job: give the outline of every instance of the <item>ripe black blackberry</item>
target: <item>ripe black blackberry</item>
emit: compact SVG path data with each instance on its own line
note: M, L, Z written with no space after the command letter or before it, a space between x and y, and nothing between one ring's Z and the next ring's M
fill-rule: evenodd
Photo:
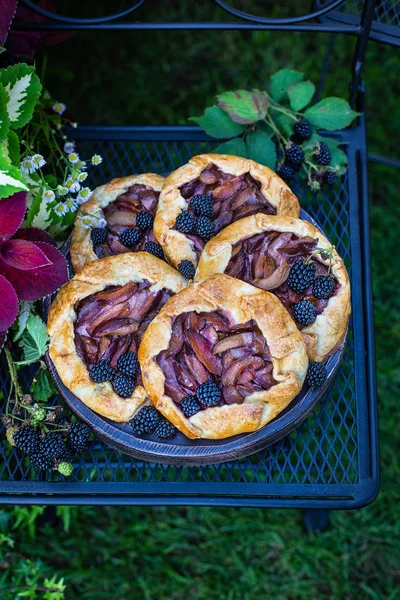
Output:
M66 446L63 437L60 433L54 432L50 432L45 435L41 440L39 444L39 451L44 455L49 457L53 459L60 459L66 450Z
M335 287L335 283L334 278L330 275L319 275L315 280L313 284L313 294L316 298L323 299L327 299L331 297L333 293Z
M323 182L328 185L331 186L335 184L337 180L337 176L335 172L331 170L329 170L325 172L323 178Z
M115 377L112 383L114 390L120 397L125 398L129 397L133 392L135 388L135 384L134 379L124 374L120 374Z
M152 228L154 220L154 218L149 211L140 211L137 215L136 220L136 224L141 230L145 232Z
M31 454L29 458L31 463L36 470L47 470L53 468L55 465L55 459L47 455L40 451L37 450Z
M295 320L299 323L303 325L309 325L313 323L316 319L316 307L310 301L306 300L302 300L293 305L293 315Z
M190 201L189 205L192 210L196 216L202 216L211 217L213 210L213 201L212 197L207 195L201 194L195 194Z
M160 244L150 241L149 241L145 243L145 245L144 250L157 257L157 258L164 259L164 253L162 248Z
M214 223L209 219L211 218L204 216L200 216L197 220L195 227L195 233L205 241L209 240L214 234L214 228L215 230Z
M96 383L101 383L107 381L112 381L116 374L115 370L111 366L109 360L105 359L101 359L96 365L95 364L89 372L91 379Z
M305 263L305 261L299 258L291 267L289 272L289 276L287 280L288 287L295 292L298 293L304 292L311 284L315 276L316 268L315 263Z
M148 405L138 411L138 412L130 422L134 432L137 435L141 435L153 433L159 423L160 419L160 413L156 410L154 406Z
M107 237L107 230L104 228L92 228L90 236L91 236L91 240L93 245L98 245L106 241Z
M188 396L184 398L183 398L180 403L180 407L185 417L189 418L190 417L198 412L201 408L200 404L194 396Z
M22 425L18 430L13 436L13 440L16 447L20 450L28 454L33 453L37 448L39 444L39 435L33 427L29 425Z
M155 433L158 438L165 440L170 439L176 435L177 431L174 425L171 424L168 420L161 416L159 423L156 428Z
M196 391L196 396L199 401L203 406L208 407L216 406L220 402L221 398L221 392L217 386L211 379L199 385Z
M177 217L175 222L175 226L178 231L184 233L193 233L196 223L196 219L195 215L191 214L187 210L181 212Z
M294 128L294 133L299 137L304 140L307 140L311 138L312 134L312 129L310 123L305 119L301 119L295 123Z
M332 156L330 150L328 146L325 142L319 142L317 145L316 150L314 156L315 156L315 160L318 165L325 166L330 164Z
M135 377L137 372L138 366L138 360L136 355L133 351L128 351L121 355L118 359L117 364L118 370L128 376Z
M142 240L143 233L137 229L133 228L126 228L120 236L120 243L128 247L132 248L138 244Z
M326 367L323 363L319 362L311 362L309 365L306 378L306 383L311 387L315 387L320 386L324 384L327 378L327 372Z
M193 279L193 278L195 274L195 268L192 262L188 260L182 260L178 265L178 270L182 276L186 279Z
M61 462L65 462L72 463L76 452L71 448L67 445L65 450L59 460Z
M285 152L286 162L290 164L294 169L299 169L304 161L304 153L301 147L295 144L292 144L286 148Z
M89 444L91 431L90 427L84 423L77 422L79 423L72 423L69 429L67 436L67 444L70 448L76 452L80 452L86 449Z
M292 167L287 163L284 163L278 168L277 172L278 176L282 178L285 182L286 181L294 176L294 171Z

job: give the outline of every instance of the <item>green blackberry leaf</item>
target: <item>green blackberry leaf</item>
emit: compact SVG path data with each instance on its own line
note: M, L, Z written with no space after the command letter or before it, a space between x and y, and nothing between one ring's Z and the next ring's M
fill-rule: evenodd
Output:
M258 90L248 91L242 90L224 92L217 97L219 107L228 114L234 122L242 124L252 124L264 118L266 115L268 107L268 98L266 94Z
M272 169L275 169L277 156L276 155L276 150L274 142L270 138L267 133L255 130L249 133L246 138L246 141L248 149L248 157L253 160L262 164Z
M32 392L34 396L35 402L47 402L51 396L58 392L53 381L53 380L48 370L40 368L38 371L36 376L32 385Z
M293 133L294 123L295 125L296 120L291 118L288 116L284 114L283 114L276 119L276 123L279 129L283 134L289 138Z
M335 97L329 97L308 108L304 113L304 117L313 125L318 128L322 128L330 131L343 129L351 124L352 122L360 113L353 111L347 101L343 99Z
M228 154L238 156L245 158L248 158L248 149L246 144L244 140L239 137L228 141L221 144L214 150L215 153L220 154Z
M293 87L303 79L303 73L292 69L283 69L275 73L271 78L271 84L270 88L273 99L279 102L281 100L287 95L289 88Z
M31 311L33 308L33 302L29 301L21 301L20 304L20 308L18 318L14 325L13 324L13 329L17 329L14 334L13 341L18 341L22 335L26 327L27 321Z
M26 327L19 344L23 349L24 354L22 364L28 364L36 361L47 351L48 337L45 324L39 316L35 315L29 315L27 322Z
M299 111L309 104L315 92L315 87L313 83L309 81L303 81L305 82L300 82L294 86L290 87L288 90L288 94L291 108L295 111Z
M227 113L217 106L213 106L205 109L204 115L199 117L192 117L188 119L197 124L210 136L216 138L230 138L238 136L246 130L245 126L233 121Z

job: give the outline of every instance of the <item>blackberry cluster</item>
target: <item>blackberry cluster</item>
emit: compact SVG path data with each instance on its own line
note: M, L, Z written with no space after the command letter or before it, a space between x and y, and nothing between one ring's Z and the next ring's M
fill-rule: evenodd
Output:
M136 220L136 224L141 230L145 232L152 228L154 220L154 218L149 211L142 211L137 214Z
M199 385L196 391L196 396L198 400L203 406L208 407L216 406L220 402L221 398L221 392L215 383L211 379Z
M200 216L197 221L195 227L195 233L205 241L209 240L214 234L214 228L215 230L214 224L208 217L204 216Z
M120 397L125 398L129 397L133 392L135 388L135 384L134 380L130 377L124 374L120 374L115 377L112 383L114 390Z
M144 250L157 257L157 258L164 259L164 253L162 248L160 244L150 241L149 241L145 243L145 245Z
M285 182L286 181L294 176L294 171L292 167L288 163L284 163L278 168L277 172L278 176L282 178Z
M294 128L294 133L300 138L304 140L307 140L311 138L312 134L312 129L310 123L305 119L301 119L295 123Z
M86 449L89 443L91 431L90 427L84 423L76 422L78 423L72 423L70 427L68 432L67 441L68 447L72 450L76 452L80 452ZM65 456L61 457L65 459Z
M201 407L195 396L186 396L188 397L183 398L180 403L180 407L185 417L188 418L192 416L198 412L201 408Z
M319 362L311 362L309 365L306 378L306 383L311 387L315 387L320 386L324 384L327 378L327 372L326 368L324 364Z
M37 448L39 444L39 435L33 427L29 425L24 425L18 429L18 430L13 436L13 440L16 447L20 450L28 454L33 453Z
M39 447L39 452L43 455L52 459L60 459L66 451L66 448L63 437L62 435L56 432L52 432L46 434L40 442Z
M193 279L195 274L195 268L192 262L188 260L182 260L178 265L178 270L181 275L186 279Z
M193 211L196 216L202 216L211 217L213 210L213 200L210 196L202 194L197 194L191 198L189 206Z
M175 226L178 231L182 233L192 233L196 225L196 219L195 215L191 214L187 210L181 212L176 219Z
M304 153L301 147L295 144L291 144L285 151L286 162L290 164L295 170L300 168L304 161Z
M311 284L315 276L316 266L312 263L305 263L302 259L298 259L292 266L289 272L289 276L287 282L289 288L295 292L298 293L304 292Z
M316 307L310 301L306 300L302 300L293 305L293 316L297 322L303 325L309 325L313 323L316 319Z
M132 351L128 351L121 355L118 359L117 364L118 370L128 376L135 377L137 372L138 366L138 362L136 354Z
M328 146L325 142L321 142L317 145L317 149L315 153L315 160L318 165L325 166L329 165L331 161L332 156L330 150Z
M143 233L137 229L133 228L126 228L120 236L120 242L127 247L131 248L137 245L142 239Z
M316 298L321 299L327 299L331 297L333 293L335 285L335 281L331 275L319 275L315 280L313 284L313 294Z
M331 186L335 184L337 180L337 176L335 172L331 170L329 170L325 172L323 178L323 183L327 184L327 185Z
M165 440L170 439L176 435L177 431L174 425L171 424L168 420L163 417L160 417L160 421L156 428L155 432L157 436L161 439Z
M30 461L34 468L38 470L47 470L54 467L55 459L50 456L45 454L38 450L30 454Z
M93 228L90 235L93 246L101 244L105 242L107 238L107 230L104 228Z
M60 458L60 461L71 463L73 462L75 454L75 450L71 449L70 447L66 446L66 448L64 452Z
M93 366L89 373L92 380L96 383L101 383L107 381L111 381L115 378L116 372L110 364L109 360L105 359L101 359L97 364Z
M148 405L139 410L138 412L130 422L133 430L136 435L140 435L153 433L159 423L160 419L160 415L154 406Z

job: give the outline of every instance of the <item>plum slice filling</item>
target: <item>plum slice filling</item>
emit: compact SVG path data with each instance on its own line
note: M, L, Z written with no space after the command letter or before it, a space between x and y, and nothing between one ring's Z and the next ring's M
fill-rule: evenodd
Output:
M271 215L276 214L276 210L261 192L261 183L253 178L249 173L238 176L232 175L224 172L215 165L211 165L202 171L199 177L183 185L180 189L181 196L189 202L191 198L198 194L210 195L213 199L213 213L210 219L214 222L215 234L228 225L244 217L259 213ZM199 255L206 243L195 234L187 234L194 244L194 251ZM191 211L188 205L189 213Z
M130 251L135 251L144 250L145 243L149 241L156 242L152 229L144 233L139 242L133 248L129 248L121 243L120 236L125 229L135 227L137 214L142 211L147 211L154 217L158 204L159 192L154 191L151 187L140 184L134 184L124 193L119 196L115 201L110 203L104 210L104 217L107 222L107 237L104 243L94 246L94 251L98 258L124 253Z
M122 286L109 286L102 291L87 297L75 304L76 319L74 324L75 342L77 353L89 370L102 359L108 359L113 368L117 370L117 362L120 356L129 351L136 353L145 331L147 327L173 293L165 289L155 291L150 289L153 284L146 280L140 283L130 282ZM138 368L135 381L135 385L141 385L141 374Z
M273 367L267 342L254 321L238 325L233 324L227 312L217 311L198 313L192 311L173 317L171 341L168 348L157 355L156 361L164 373L166 394L170 396L177 405L186 397L194 395L199 385L211 379L215 382L222 393L222 397L219 405L230 404L242 404L246 396L254 392L266 391L276 383L273 377Z
M291 315L293 315L293 305L302 300L307 300L315 305L317 314L321 314L326 307L329 300L316 298L313 293L311 284L303 293L297 293L290 289L287 284L290 267L300 258L307 258L314 252L318 244L318 240L311 237L300 237L290 232L272 232L256 234L233 245L231 258L225 272L230 275L273 293L279 298ZM328 268L318 260L312 260L316 268L315 276L328 274ZM339 283L335 278L335 287L332 295L336 295L340 287ZM300 328L304 327L299 324Z

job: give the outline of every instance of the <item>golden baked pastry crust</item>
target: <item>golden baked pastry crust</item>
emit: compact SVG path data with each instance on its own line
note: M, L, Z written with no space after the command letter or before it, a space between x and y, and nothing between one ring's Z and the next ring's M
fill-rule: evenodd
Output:
M254 431L262 427L278 415L301 390L306 374L308 363L306 349L302 337L290 315L276 297L251 285L225 275L213 275L206 281L191 285L168 300L154 320L149 325L142 339L138 352L142 373L143 384L152 402L160 412L189 438L198 438L221 439L242 433ZM187 419L182 412L170 397L166 395L164 386L165 378L163 372L154 359L161 351L167 349L171 338L172 316L190 311L208 312L220 309L228 312L237 324L254 319L268 343L273 365L273 376L278 383L266 391L256 392L246 397L243 404L225 405L204 409Z
M90 263L61 288L49 311L47 329L50 337L49 354L63 383L86 405L94 411L116 422L124 422L130 419L146 399L146 395L143 386L137 386L131 397L123 399L114 392L109 382L97 384L90 378L87 367L77 353L74 336L74 323L77 317L74 309L75 303L112 285L124 285L131 281L148 280L158 288L167 288L174 292L181 290L186 284L185 280L171 267L164 262L145 252L136 252L107 257Z
M290 217L280 216L270 216L259 213L255 215L243 218L228 226L207 243L201 255L197 269L195 279L202 281L214 273L224 273L231 258L232 246L241 240L263 232L273 231L284 232L292 232L301 237L309 236L318 240L318 247L329 249L332 245L318 229L308 222ZM327 306L312 325L304 327L301 331L306 344L310 360L321 361L339 345L345 336L351 310L349 277L344 262L334 249L333 258L332 273L340 284L338 292L329 299ZM318 254L313 259L327 266L330 260L325 260Z
M299 217L300 209L298 200L284 181L270 169L251 160L234 156L220 154L206 154L193 157L188 163L170 174L166 180L160 195L158 208L154 224L154 234L161 245L170 262L176 267L183 260L189 260L197 265L197 257L192 247L192 243L186 235L174 229L176 218L180 212L187 207L187 201L180 195L180 187L198 177L204 169L213 164L226 173L238 176L248 173L262 185L261 192L276 209L278 214Z
M73 230L70 249L71 259L75 274L83 269L83 267L93 261L99 260L93 249L90 234L91 230L83 227L79 217L88 214L98 218L104 218L103 209L118 198L121 195L127 192L129 188L136 184L141 184L150 187L156 192L160 192L165 180L161 175L150 173L127 176L126 177L113 179L108 183L98 187L94 190L90 199L81 205L78 211Z

